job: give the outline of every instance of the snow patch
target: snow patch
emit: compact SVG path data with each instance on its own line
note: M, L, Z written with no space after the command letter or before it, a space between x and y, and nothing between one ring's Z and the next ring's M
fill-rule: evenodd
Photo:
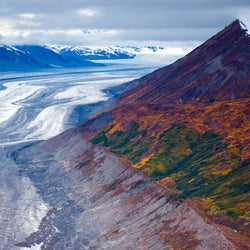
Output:
M239 23L241 27L243 30L247 30L247 26L241 21L239 21Z

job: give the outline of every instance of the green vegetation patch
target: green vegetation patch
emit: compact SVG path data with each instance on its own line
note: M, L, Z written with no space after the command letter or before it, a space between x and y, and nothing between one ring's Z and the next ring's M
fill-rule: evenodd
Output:
M171 128L163 132L160 138L160 142L158 147L150 158L141 168L144 173L153 179L158 180L169 177L176 183L168 188L173 190L170 199L181 201L188 198L210 200L211 204L206 210L208 214L213 215L221 212L235 219L241 216L247 217L250 213L246 211L249 204L249 197L247 194L250 189L250 175L249 170L250 160L242 161L238 156L233 154L226 144L222 143L222 138L209 130L203 134L194 131L184 126L183 124L175 123ZM124 156L135 164L139 162L143 154L149 150L154 144L154 138L147 136L147 130L140 131L138 123L134 122L127 131L115 131L113 134L109 133L113 125L108 126L96 135L92 140L93 143L106 147L112 152L119 155ZM111 188L111 189L116 187L115 183Z
M166 131L162 134L160 138L161 142L161 145L155 153L144 166L144 168L148 169L147 172L148 176L153 177L166 177L170 175L179 171L183 167L180 163L190 157L193 153L194 144L196 143L199 138L199 134L194 132L190 129L186 128L181 124L175 124L172 128Z
M92 140L93 143L106 147L108 147L110 151L119 155L125 156L131 161L135 164L138 163L142 155L149 150L153 143L154 139L153 137L147 138L147 131L145 130L139 131L139 125L135 122L133 122L128 131L116 131L112 134L107 133L113 128L113 125L108 126L103 130L98 133Z
M167 177L173 178L175 182L174 188L182 192L172 193L171 198L175 200L180 200L188 198L202 198L204 199L211 198L213 205L217 207L215 214L219 211L227 214L234 218L241 216L246 216L246 204L250 202L246 198L250 188L249 160L242 162L239 157L230 153L226 145L222 143L222 138L215 134L210 130L201 135L195 132L181 124L176 123L168 130L161 135L161 145L150 159L143 166L144 172L150 177L157 180Z

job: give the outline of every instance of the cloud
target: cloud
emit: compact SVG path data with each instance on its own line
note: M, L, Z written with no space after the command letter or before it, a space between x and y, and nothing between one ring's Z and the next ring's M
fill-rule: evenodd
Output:
M34 18L35 15L30 13L22 13L24 14L20 14L20 16L21 18L30 19Z
M250 28L250 22L249 18L250 10L250 4L249 0L212 0L208 1L192 0L128 0L124 1L114 0L43 0L1 0L0 15L0 34L3 42L20 43L35 43L39 40L40 43L75 44L81 44L92 43L96 44L129 43L138 41L138 43L175 41L188 43L191 41L204 41L237 18L242 19Z
M82 15L85 15L90 17L96 15L97 13L95 10L91 9L81 9L77 10L78 13Z

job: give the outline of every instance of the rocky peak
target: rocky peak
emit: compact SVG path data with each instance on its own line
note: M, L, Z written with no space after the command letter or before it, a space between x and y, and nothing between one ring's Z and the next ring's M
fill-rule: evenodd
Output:
M128 102L137 103L156 103L161 104L172 103L176 104L180 103L207 102L210 100L220 101L250 97L249 81L250 71L249 72L250 60L250 39L241 21L236 20L228 26L184 57L171 65L158 70L147 76L140 79L137 87L122 95L119 103L124 104Z

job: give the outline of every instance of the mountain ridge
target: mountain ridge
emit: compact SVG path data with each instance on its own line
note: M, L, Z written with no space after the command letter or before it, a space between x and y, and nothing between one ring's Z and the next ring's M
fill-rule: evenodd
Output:
M91 66L102 66L102 64L98 64L84 59L76 58L72 57L68 55L62 55L50 49L45 46L32 45L14 46L0 45L0 71L4 72L7 71L27 71L56 68L82 67Z
M241 29L240 21L237 20L223 30L195 49L187 55L171 65L160 69L154 72L150 75L139 80L141 83L134 89L124 94L119 98L121 104L128 102L159 102L163 103L167 100L168 103L179 103L194 102L209 101L210 98L221 100L231 99L239 97L246 97L250 95L248 85L249 68L250 46L250 39L245 30ZM238 67L239 76L232 73L234 67ZM228 75L231 70L232 75L226 80L224 75ZM226 51L232 43L234 49ZM231 55L238 56L242 56L239 60ZM230 80L235 80L235 87L233 82L229 85ZM225 79L224 82L220 83L220 78ZM218 88L218 93L214 92ZM238 94L237 89L241 91ZM239 50L236 55L237 48ZM242 84L243 86L237 87ZM134 97L132 92L134 92Z
M10 46L1 44L0 47L0 71L15 71L30 70L52 68L66 68L75 67L98 66L102 66L105 60L132 59L139 55L164 55L168 54L168 50L162 47L148 46L139 47L103 46L88 47L84 46L69 46L43 45L18 45ZM93 59L97 62L92 62ZM101 62L97 61L104 60Z
M12 46L2 45L0 45L0 71L6 71L18 69L16 70L22 70L35 69L35 68L39 69L47 67L49 67L50 66L45 63L41 62L39 59L35 58L28 53L18 49Z
M249 189L250 127L250 73L249 36L242 27L239 20L238 19L186 56L169 66L160 69L140 79L136 80L137 86L121 95L117 100L117 107L91 119L82 125L83 134L95 144L103 146L113 153L126 160L128 165L147 175L168 190L171 195L173 201L185 200L190 198L213 221L222 225L235 228L240 232L249 236L249 213L247 209L250 204L248 193ZM214 63L220 58L222 63Z

